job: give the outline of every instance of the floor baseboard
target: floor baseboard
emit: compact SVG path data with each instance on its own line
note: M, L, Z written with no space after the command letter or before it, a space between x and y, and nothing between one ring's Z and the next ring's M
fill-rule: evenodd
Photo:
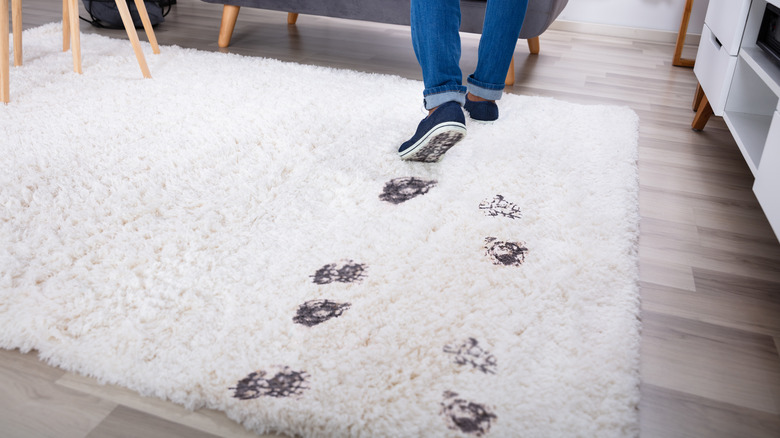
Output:
M653 29L639 28L584 22L561 20L556 20L549 28L555 30L574 32L586 34L602 35L665 43L676 43L678 34L677 32ZM686 37L686 45L698 46L700 39L700 34L692 34L688 33Z

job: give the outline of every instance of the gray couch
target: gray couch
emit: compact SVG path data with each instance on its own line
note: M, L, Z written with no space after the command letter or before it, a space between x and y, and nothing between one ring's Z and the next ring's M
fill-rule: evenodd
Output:
M288 23L294 24L298 14L316 15L402 25L410 25L410 0L202 0L211 3L224 4L223 13L218 42L219 47L228 47L236 23L240 7L249 7L288 12ZM529 5L519 38L528 40L529 50L535 54L539 53L539 37L558 16L569 0L529 0ZM485 10L485 0L461 0L461 32L481 33ZM513 64L507 77L507 84L511 85L514 77Z

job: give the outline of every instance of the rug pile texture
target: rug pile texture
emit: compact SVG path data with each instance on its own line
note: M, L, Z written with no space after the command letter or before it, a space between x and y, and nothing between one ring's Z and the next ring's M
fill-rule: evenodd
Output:
M422 119L420 81L172 47L147 58L154 79L142 78L128 41L82 34L83 76L73 73L70 53L61 53L61 28L53 23L24 32L25 65L11 69L11 103L0 108L0 348L35 350L50 364L193 408L217 408L252 430L315 437L566 437L620 437L637 435L639 333L637 247L638 225L637 116L625 107L576 105L548 98L507 95L500 101L501 119L490 126L468 121L468 136L435 165L399 161L396 150Z

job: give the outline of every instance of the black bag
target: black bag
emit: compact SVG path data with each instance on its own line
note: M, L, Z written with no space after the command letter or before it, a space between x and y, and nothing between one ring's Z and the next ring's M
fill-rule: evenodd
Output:
M116 4L115 0L82 0L86 10L90 14L90 19L80 18L97 27L113 29L123 29L124 27L121 17ZM152 27L164 22L164 17L169 13L172 5L176 3L176 0L144 0L144 4L146 8ZM135 27L142 29L143 25L133 0L127 0L128 7Z

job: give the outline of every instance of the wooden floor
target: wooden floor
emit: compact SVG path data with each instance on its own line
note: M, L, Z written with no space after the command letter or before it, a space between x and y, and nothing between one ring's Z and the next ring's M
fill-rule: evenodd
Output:
M692 70L672 66L673 44L551 31L541 37L541 55L531 57L522 41L516 51L516 84L508 93L549 96L577 103L628 105L636 111L641 119L639 170L641 221L640 262L643 331L641 353L641 431L643 437L780 437L780 247L752 192L753 177L721 118L713 118L702 133L691 131L691 102L696 82ZM143 398L121 388L97 385L94 381L39 363L34 353L0 350L0 437L157 437L254 436L216 411L189 411L159 400ZM301 15L296 26L287 26L285 14L243 8L228 52L421 79L407 28ZM159 43L215 51L222 7L195 0L181 0L157 31ZM25 28L60 20L59 0L24 0ZM469 74L474 69L477 35L463 37L463 70ZM98 30L82 22L81 30L124 38L123 31Z

